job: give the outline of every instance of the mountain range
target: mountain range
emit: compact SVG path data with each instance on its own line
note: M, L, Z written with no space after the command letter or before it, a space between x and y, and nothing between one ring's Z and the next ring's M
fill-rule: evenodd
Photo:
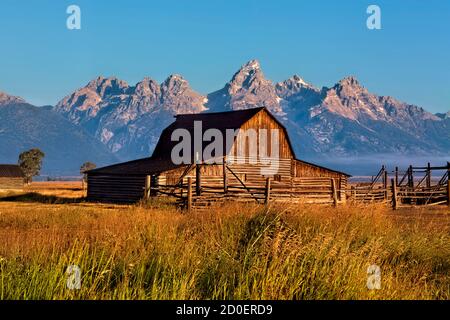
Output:
M18 153L25 148L39 146L50 156L45 170L57 172L73 172L75 165L79 167L81 161L88 160L104 164L150 156L162 130L172 122L174 115L185 113L214 112L266 106L288 129L295 150L298 157L319 162L335 158L378 156L446 156L450 154L450 113L433 114L420 107L399 101L394 98L371 93L354 77L344 78L331 87L318 88L296 75L282 82L274 83L266 79L257 60L252 60L241 67L223 88L206 95L195 92L181 75L171 75L161 84L147 77L133 86L115 77L99 77L65 97L54 106L40 107L32 106L20 98L0 93L0 142L5 147L0 157L0 162L16 161Z
M84 129L72 123L53 110L52 106L42 107L37 107L29 104L20 98L0 94L0 163L17 163L19 154L24 151L37 147L44 151L46 155L43 164L43 173L50 173L70 175L78 174L81 164L89 160L99 164L108 164L118 160L116 156L108 150L106 146L87 133Z

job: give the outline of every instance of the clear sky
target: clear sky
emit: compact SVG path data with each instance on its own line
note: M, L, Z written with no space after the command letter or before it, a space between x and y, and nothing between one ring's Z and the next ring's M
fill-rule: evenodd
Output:
M383 95L391 95L401 100L419 105L432 112L450 111L450 0L370 0L337 1L315 0L270 1L258 0L173 0L169 1L43 0L39 1L1 0L0 9L0 90L20 96L37 105L54 104L61 98L99 75L118 77L133 85L147 75L161 82L171 73L183 74L194 89L204 94L221 88L238 68L248 60L255 58L260 61L266 77L276 82L297 74L317 86L330 86L347 75L354 75L372 92ZM370 30L366 28L367 8L371 3L381 7L382 30ZM66 29L67 7L76 3L81 9L81 30Z

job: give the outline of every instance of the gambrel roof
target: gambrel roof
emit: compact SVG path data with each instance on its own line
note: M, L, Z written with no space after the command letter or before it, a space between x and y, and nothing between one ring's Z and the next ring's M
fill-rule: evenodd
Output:
M268 116L272 118L283 130L288 142L292 154L295 155L286 128L264 107L263 107L249 109L211 113L187 114L175 116L176 120L163 131L152 155L153 158L166 158L170 157L172 149L178 142L171 139L172 133L178 129L184 129L188 130L192 138L194 135L194 122L200 121L202 125L202 134L209 129L216 129L220 131L225 138L226 136L226 130L231 129L236 130L240 128L248 121L258 114L260 112L266 112ZM209 142L204 142L204 144L209 144ZM225 150L227 154L229 150Z

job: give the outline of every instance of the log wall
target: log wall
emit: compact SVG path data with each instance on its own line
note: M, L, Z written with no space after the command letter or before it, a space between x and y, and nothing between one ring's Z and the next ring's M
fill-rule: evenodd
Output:
M132 203L137 202L144 197L145 182L146 175L136 176L112 175L94 175L90 174L88 177L88 190L87 197L89 201L108 202Z

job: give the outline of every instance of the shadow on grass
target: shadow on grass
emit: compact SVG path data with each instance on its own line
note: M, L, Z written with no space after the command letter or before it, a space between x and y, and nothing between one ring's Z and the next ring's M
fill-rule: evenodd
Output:
M79 203L87 201L85 198L70 198L60 197L52 195L45 195L34 192L27 193L18 195L7 195L3 197L0 197L0 201L17 202L36 202L46 204L56 204L75 203Z

